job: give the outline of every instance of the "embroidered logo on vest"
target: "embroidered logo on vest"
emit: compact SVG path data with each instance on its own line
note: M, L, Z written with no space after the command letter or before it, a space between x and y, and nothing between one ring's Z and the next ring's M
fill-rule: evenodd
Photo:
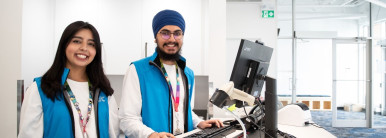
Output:
M102 96L100 97L99 98L98 102L105 102L105 99L104 98L106 97Z

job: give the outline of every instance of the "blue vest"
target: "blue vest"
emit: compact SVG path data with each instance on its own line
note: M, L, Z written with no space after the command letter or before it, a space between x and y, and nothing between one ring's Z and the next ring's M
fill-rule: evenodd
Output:
M152 129L157 132L167 132L172 133L173 127L173 114L172 101L167 82L164 75L161 70L159 58L157 58L157 51L151 56L132 63L136 66L135 67L138 75L140 86L141 93L142 97L142 109L141 114L143 123ZM184 111L185 118L184 122L185 133L194 129L193 125L191 109L190 105L192 92L193 88L194 78L194 74L192 70L185 66L186 61L182 56L177 62L178 66L185 72L181 74L185 90L185 97L184 101L180 101L180 105L185 107L185 113Z
M60 94L57 99L53 101L44 94L41 87L41 77L33 79L37 83L38 89L42 103L43 113L44 129L43 138L74 138L75 133L74 120L73 112L78 112L76 111L72 111L71 104L72 104L69 98L66 94ZM94 95L94 109L97 128L98 137L103 138L109 138L109 114L108 97L104 92L97 90ZM63 85L67 78L70 69L65 68L62 77L61 84Z

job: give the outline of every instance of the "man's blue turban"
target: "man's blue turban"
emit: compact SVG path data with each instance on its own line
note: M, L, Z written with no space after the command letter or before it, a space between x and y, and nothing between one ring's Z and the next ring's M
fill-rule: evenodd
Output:
M185 23L184 19L181 14L176 11L172 10L164 10L159 12L154 16L153 20L152 25L154 36L155 39L159 30L163 27L167 25L174 25L179 26L183 33L185 32Z

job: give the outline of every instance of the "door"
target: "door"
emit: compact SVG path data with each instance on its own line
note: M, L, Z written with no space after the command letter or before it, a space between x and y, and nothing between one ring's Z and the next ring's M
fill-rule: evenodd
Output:
M383 40L377 39L373 39L373 41L377 43L372 46L373 51L372 53L373 69L372 67L373 73L373 81L372 94L373 100L372 98L373 118L373 125L372 123L373 128L386 128L386 107L385 109L386 101L386 86L385 88L386 76L385 66L386 60L386 43L385 39Z
M333 56L332 60L333 66L332 65L333 79L333 98L332 96L333 104L333 110L332 127L366 127L366 121L369 117L366 113L366 107L367 95L369 91L369 85L367 81L366 74L367 69L366 68L367 64L366 49L367 41L363 39L353 38L346 39L333 39L332 56Z

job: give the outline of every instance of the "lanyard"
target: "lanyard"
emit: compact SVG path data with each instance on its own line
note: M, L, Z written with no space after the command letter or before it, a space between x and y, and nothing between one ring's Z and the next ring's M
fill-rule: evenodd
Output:
M173 90L170 79L168 76L168 75L164 67L162 60L160 60L161 62L161 68L164 74L169 86L169 92L171 93L174 104L174 108L177 113L178 111L179 102L180 96L180 83L178 78L179 78L178 66L177 65L175 61L176 73L176 78L177 82L176 89L177 89L176 93L176 97L174 97Z
M67 91L70 96L70 99L75 107L79 115L79 120L82 131L82 134L85 135L86 133L86 126L89 121L90 115L91 117L92 104L93 100L92 102L91 88L91 84L88 80L89 90L89 98L87 116L86 121L84 124L84 119L81 113L81 111L79 107L79 104L76 99L70 87L66 80L65 84L64 84Z

